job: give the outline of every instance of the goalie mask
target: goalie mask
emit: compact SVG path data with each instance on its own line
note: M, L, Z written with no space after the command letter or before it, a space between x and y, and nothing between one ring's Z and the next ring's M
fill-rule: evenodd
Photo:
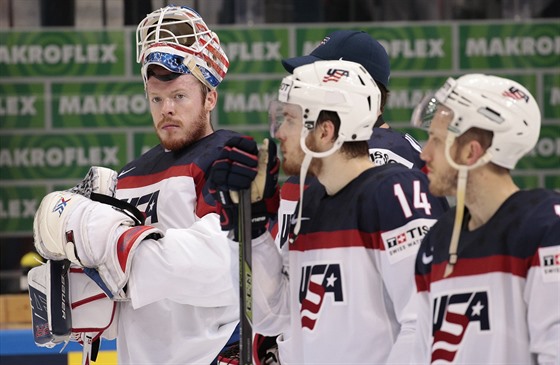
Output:
M218 36L210 30L200 15L192 9L184 6L170 6L151 12L138 26L136 34L137 52L137 62L142 63L142 74L145 85L148 78L148 69L150 65L159 65L174 73L185 74L191 74L212 90L216 88L226 75L229 65L228 59L220 44Z
M331 155L339 149L344 142L367 141L371 136L375 122L380 114L381 93L376 83L368 72L358 63L342 60L334 61L319 61L295 68L293 74L284 78L279 89L278 101L271 102L269 108L270 131L273 137L285 119L295 116L303 123L300 139L300 145L305 154L300 171L300 199L298 219L294 232L296 236L300 230L304 181L312 158L323 158ZM319 152L310 150L306 143L307 136L316 127L318 118L321 111L329 111L337 113L340 120L338 135L330 150Z
M457 249L463 218L468 172L489 162L507 169L513 169L520 158L533 149L539 137L541 121L540 110L534 98L526 88L514 81L500 77L478 74L471 74L460 77L456 80L451 78L433 95L429 95L415 108L412 118L413 126L428 127L441 104L452 114L445 142L445 156L448 163L458 171L456 212L449 251L449 262L445 270L444 277L450 276L457 261ZM492 143L483 155L472 165L458 164L451 156L450 151L455 139L472 128L477 128L493 132Z

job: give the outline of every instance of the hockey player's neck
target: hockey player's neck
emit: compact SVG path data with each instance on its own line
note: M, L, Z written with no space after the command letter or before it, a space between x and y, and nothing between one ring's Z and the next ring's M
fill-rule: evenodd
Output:
M473 230L487 223L505 201L512 195L520 189L513 181L509 174L500 175L488 174L479 174L473 173L468 179L465 203L469 210L471 216L468 227Z
M374 166L368 156L361 158L356 158L348 159L336 152L335 154L324 159L321 169L317 175L318 180L325 186L327 194L332 196L336 194L357 177L366 170Z

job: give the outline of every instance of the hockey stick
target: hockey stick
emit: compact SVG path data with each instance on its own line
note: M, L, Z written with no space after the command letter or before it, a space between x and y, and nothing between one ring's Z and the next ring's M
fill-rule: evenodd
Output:
M240 268L240 325L240 365L250 365L253 363L252 358L252 271L252 252L251 241L252 237L251 230L251 190L243 190L239 192L239 215L238 219L239 225L239 256L240 260L239 264Z

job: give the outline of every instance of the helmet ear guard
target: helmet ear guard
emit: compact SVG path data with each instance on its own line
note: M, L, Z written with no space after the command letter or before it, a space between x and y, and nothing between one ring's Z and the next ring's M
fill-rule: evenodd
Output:
M148 78L148 68L152 65L159 65L174 73L191 74L211 89L216 88L226 75L230 63L220 44L218 36L210 30L200 15L192 9L184 6L168 6L150 13L139 25L136 32L137 54L137 62L142 63L142 74L145 84Z

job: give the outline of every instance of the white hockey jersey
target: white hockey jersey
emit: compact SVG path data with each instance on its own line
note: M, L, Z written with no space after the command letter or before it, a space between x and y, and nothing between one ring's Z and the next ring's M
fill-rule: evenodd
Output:
M131 301L119 304L117 347L119 364L210 364L229 339L239 321L238 276L238 249L220 229L219 218L205 184L208 170L227 140L233 136L233 132L218 131L179 152L167 152L159 145L138 159L126 165L120 173L117 187L117 197L130 203L146 214L146 224L155 226L165 231L165 237L159 240L146 240L140 244L133 259L128 289Z
M445 279L443 275L449 256L449 246L456 209L449 210L432 228L421 245L416 262L416 280L419 296L416 364L560 364L560 194L541 189L529 191L519 191L509 198L486 224L472 231L465 228L470 216L466 210L458 248L458 260L451 275Z
M277 218L284 223L276 236L283 241L281 254L270 235L264 235L254 241L253 266L254 328L263 335L283 334L279 340L281 364L373 364L408 361L416 323L413 274L414 260L421 240L435 220L448 207L444 202L427 194L427 177L418 169L409 169L399 164L389 164L367 170L334 196L327 196L321 184L312 184L305 190L301 231L296 238L292 233L293 222L291 213Z

